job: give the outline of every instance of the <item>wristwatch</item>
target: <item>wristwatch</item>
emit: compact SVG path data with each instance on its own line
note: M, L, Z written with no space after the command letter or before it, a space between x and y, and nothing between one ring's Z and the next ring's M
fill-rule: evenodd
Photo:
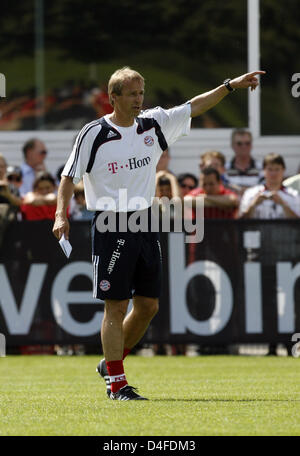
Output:
M223 83L230 93L231 92L235 90L230 84L231 79L229 77L227 80L226 78L223 82Z

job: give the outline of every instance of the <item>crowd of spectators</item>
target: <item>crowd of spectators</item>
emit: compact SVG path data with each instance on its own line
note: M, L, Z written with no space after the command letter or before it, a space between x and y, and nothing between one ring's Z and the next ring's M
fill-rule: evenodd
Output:
M177 176L169 169L170 153L168 149L163 152L157 165L156 184L156 196L167 199L178 198L195 201L200 197L204 200L204 218L230 219L239 218L254 218L263 219L300 218L300 174L286 178L285 173L286 169L284 159L280 154L268 153L261 162L252 156L252 136L250 131L242 129L233 130L231 143L233 154L228 162L222 152L215 150L208 150L200 155L198 176L187 172ZM56 176L52 176L46 168L47 146L38 138L32 138L23 145L23 162L20 167L7 163L5 157L0 154L0 195L1 215L5 212L3 206L10 209L18 220L27 220L54 219L56 204L56 193L62 167ZM69 209L70 218L76 220L88 220L93 215L86 209L83 182L75 187L74 196ZM195 217L194 210L190 216Z
M232 134L232 144L233 157L227 162L224 153L216 150L208 150L199 157L199 176L188 173L181 174L176 178L168 169L170 157L170 151L163 155L158 165L157 178L157 196L167 196L169 199L178 195L178 185L182 200L191 200L193 209L191 215L194 219L196 214L194 208L197 198L202 198L204 205L204 219L237 219L241 218L264 219L300 219L300 173L284 179L286 170L284 158L280 154L268 153L261 162L252 156L252 136L250 131L243 129L235 129ZM190 244L188 263L195 261L196 244ZM173 346L171 351L184 354L186 346ZM270 345L269 354L276 354L276 345ZM158 347L158 353L162 353L163 347Z
M112 112L111 104L110 106L106 86L99 88L98 83L89 83L88 85L82 81L67 80L60 88L49 89L45 96L38 97L34 88L24 92L16 91L10 94L9 98L5 99L1 99L0 108L0 130L35 130L37 126L37 122L42 122L43 128L48 130L59 129L70 129L75 130L81 128L82 125L104 115Z
M166 196L170 198L178 196L178 186L180 195L183 199L195 201L199 197L203 198L204 204L204 218L217 219L257 218L262 219L300 218L300 174L284 179L286 168L284 159L280 154L268 153L261 162L252 156L252 136L250 131L243 129L235 129L232 134L232 144L233 156L228 162L222 152L215 150L208 150L199 157L199 176L188 173L183 173L176 177L169 169L170 151L164 151L157 167L157 196Z
M223 153L216 150L208 150L200 155L198 167L199 171L197 175L186 171L177 176L169 169L170 157L170 149L164 151L157 165L156 182L156 196L166 201L175 197L182 201L191 200L193 209L198 197L202 198L204 205L204 219L255 219L300 219L300 173L285 178L286 165L281 154L268 153L261 162L252 155L252 136L250 130L238 129L232 132L232 156L228 162ZM45 143L38 138L32 138L23 145L23 163L19 166L8 164L4 155L0 154L0 241L3 234L1 227L5 226L4 220L54 220L57 200L57 187L62 166L58 171L56 176L52 176L45 164L47 149ZM93 214L86 209L83 183L81 182L75 188L68 212L70 220L90 220ZM193 261L193 244L191 244L189 261ZM177 353L184 353L186 347L177 348ZM195 212L192 208L190 216L195 218ZM161 210L164 211L164 203L161 201ZM101 101L99 105L99 116L101 113Z
M11 220L26 220L30 221L45 220L54 220L57 201L57 189L62 167L55 177L48 171L45 164L45 160L47 155L47 148L43 141L37 138L32 138L25 142L23 148L23 161L21 166L7 165L6 158L0 153L0 228L5 225L4 221ZM90 220L92 217L92 213L86 209L84 190L82 181L74 188L74 194L68 209L68 215L71 220Z

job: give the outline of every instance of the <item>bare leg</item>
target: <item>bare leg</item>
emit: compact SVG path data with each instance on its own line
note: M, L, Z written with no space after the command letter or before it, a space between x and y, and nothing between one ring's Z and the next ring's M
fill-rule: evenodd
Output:
M104 315L102 323L101 336L102 344L105 360L108 361L121 360L123 356L124 346L124 336L123 323L126 313L129 301L129 300L118 301L116 300L105 300L105 308Z
M125 347L130 349L134 347L140 340L145 333L151 321L157 312L158 310L158 299L140 296L133 296L133 307L130 313L126 317L123 323L124 343Z

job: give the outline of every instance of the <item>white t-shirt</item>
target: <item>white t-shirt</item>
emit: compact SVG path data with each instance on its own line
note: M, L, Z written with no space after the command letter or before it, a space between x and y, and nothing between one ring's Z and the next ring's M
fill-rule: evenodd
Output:
M265 199L262 203L255 207L254 211L251 218L266 219L272 219L287 218L283 208L280 204L276 204L272 199ZM279 195L298 216L300 216L300 200L299 196L295 190L286 187L282 187L278 192ZM240 205L240 214L243 215L246 211L252 202L255 197L260 193L269 193L264 185L257 185L257 186L247 189L243 195Z
M300 174L298 174L288 178L283 181L283 185L289 188L291 188L297 191L298 194L300 194Z
M167 110L160 107L143 111L137 116L132 127L121 127L112 123L108 115L84 126L77 137L71 154L63 170L62 175L72 177L75 184L83 178L87 208L93 211L107 210L121 212L133 211L150 207L155 193L155 183L156 167L162 152L179 138L189 133L191 121L191 109L190 102ZM102 137L105 131L105 139L100 139L102 127ZM123 189L120 195L119 189ZM98 148L99 140L101 143Z
M263 169L261 161L256 160L252 159L250 163L249 168L244 171L242 171L234 167L234 159L225 164L226 173L225 175L229 183L229 184L236 185L242 187L252 187L259 184L262 180L264 176Z

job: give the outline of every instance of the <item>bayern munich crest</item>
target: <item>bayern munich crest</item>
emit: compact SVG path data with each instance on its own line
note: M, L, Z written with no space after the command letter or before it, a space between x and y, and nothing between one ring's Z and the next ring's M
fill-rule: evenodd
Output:
M152 146L154 144L154 140L152 136L147 136L144 138L144 142L146 146Z
M99 286L102 291L108 291L110 289L110 285L111 286L109 281L107 280L103 280L101 281Z

